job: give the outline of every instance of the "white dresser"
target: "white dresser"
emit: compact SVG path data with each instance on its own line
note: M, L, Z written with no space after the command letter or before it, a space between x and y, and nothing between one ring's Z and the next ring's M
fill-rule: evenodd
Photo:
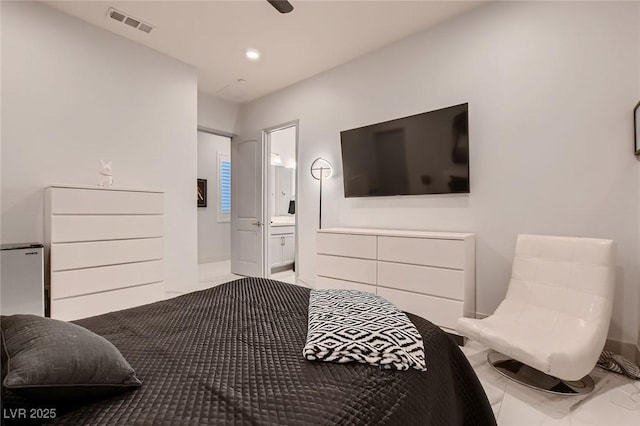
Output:
M384 297L404 311L416 314L431 321L449 333L458 334L455 330L457 319L461 317L475 317L475 235L470 233L430 232L397 230L344 228L321 229L317 233L317 269L316 288L341 288L367 291Z
M45 245L48 250L48 285L50 304L50 316L55 319L73 320L128 308L164 299L164 192L112 189L92 187L52 186L45 190Z

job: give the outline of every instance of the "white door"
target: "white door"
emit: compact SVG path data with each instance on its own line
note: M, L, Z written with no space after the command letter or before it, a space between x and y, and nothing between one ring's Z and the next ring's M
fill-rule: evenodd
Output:
M232 205L231 266L231 272L238 275L263 277L263 228L262 169L262 143L258 140L238 141L232 140L231 148L232 174Z

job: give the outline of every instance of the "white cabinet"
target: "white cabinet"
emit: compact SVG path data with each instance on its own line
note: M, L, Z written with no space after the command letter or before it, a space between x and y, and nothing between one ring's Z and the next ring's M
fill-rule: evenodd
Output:
M341 288L368 291L384 297L403 310L426 318L449 333L458 334L455 330L457 319L464 316L475 317L475 235L470 233L459 233L347 228L320 229L317 234L317 288Z
M289 234L283 235L282 250L283 264L292 264L295 259L295 243L294 234L293 233Z
M270 228L270 235L269 239L270 251L270 262L271 268L285 266L293 264L295 259L295 242L294 225L276 225L272 224Z
M164 196L163 192L92 187L53 186L45 190L45 243L49 253L47 270L51 318L63 320L73 320L141 305L164 299Z

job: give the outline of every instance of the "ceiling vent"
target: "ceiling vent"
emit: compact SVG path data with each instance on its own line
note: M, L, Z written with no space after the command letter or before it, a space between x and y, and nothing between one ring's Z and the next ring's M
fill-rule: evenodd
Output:
M131 16L125 13L110 7L106 15L110 18L129 26L137 29L146 33L150 33L154 28L152 25L145 23L139 19Z

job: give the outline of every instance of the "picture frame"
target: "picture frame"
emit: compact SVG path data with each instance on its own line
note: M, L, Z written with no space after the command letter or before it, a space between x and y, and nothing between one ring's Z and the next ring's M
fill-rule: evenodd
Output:
M205 179L197 179L197 206L200 207L207 207L207 180Z
M640 102L637 103L634 109L634 152L636 155L640 155Z

